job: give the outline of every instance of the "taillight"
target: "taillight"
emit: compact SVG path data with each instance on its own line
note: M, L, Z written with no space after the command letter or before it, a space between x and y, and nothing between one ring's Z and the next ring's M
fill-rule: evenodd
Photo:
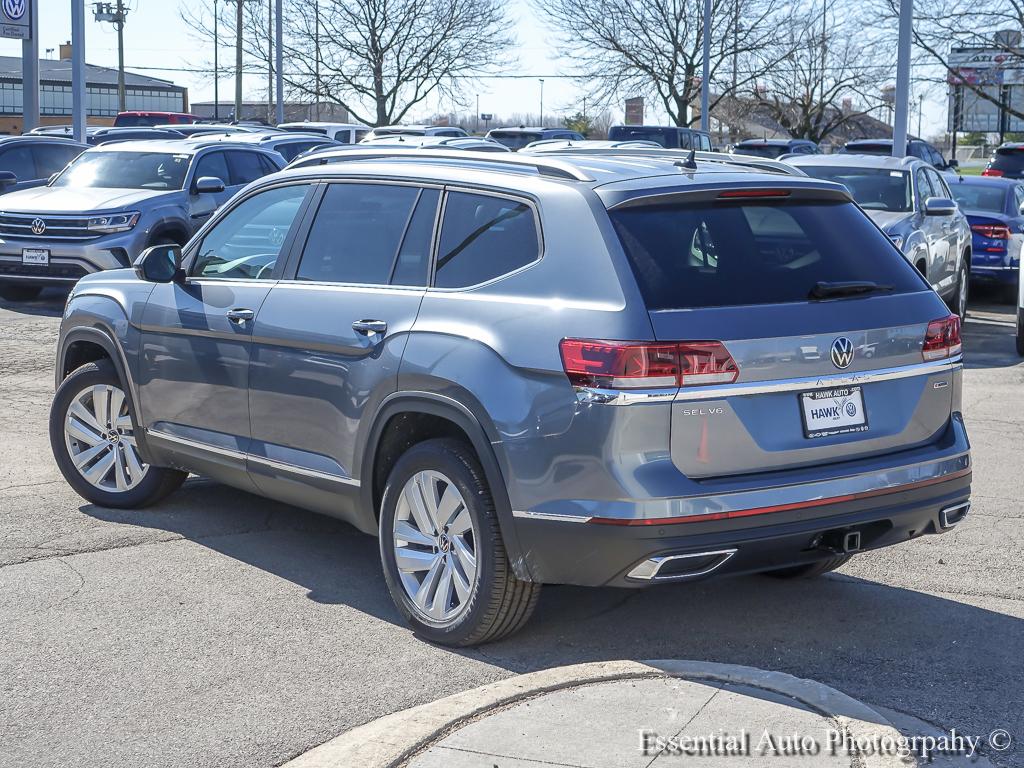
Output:
M931 321L928 325L922 351L923 358L927 361L941 359L957 355L962 351L961 328L960 318L954 314L947 317Z
M976 233L985 238L992 239L1009 239L1011 232L1010 228L1006 225L1002 224L975 224L971 226L971 230Z
M1004 172L1000 170L992 168L986 168L981 175L983 176L1000 177L1004 176Z
M669 343L652 343L597 340L563 339L560 343L560 352L564 370L573 385L604 388L621 389L694 386L734 382L740 374L735 362L722 342L708 341Z

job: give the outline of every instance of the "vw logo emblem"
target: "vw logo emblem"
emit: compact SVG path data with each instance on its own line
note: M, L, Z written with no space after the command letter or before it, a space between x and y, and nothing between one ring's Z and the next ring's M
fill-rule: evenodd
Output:
M834 365L840 369L846 369L852 364L854 357L854 346L851 340L845 337L839 337L832 342L831 349L831 359Z
M19 21L25 14L27 4L25 0L3 0L3 9L8 18L13 21Z
M31 223L31 230L33 234L37 235L41 235L45 233L46 229L46 225L44 221L39 218L35 218Z

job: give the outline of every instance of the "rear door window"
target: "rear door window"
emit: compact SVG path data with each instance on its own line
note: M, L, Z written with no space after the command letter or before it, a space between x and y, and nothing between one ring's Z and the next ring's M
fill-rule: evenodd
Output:
M16 146L0 153L0 170L13 172L17 177L18 181L26 181L41 178L41 175L37 174L34 157L29 146Z
M234 186L247 184L260 178L266 174L264 167L261 163L261 157L257 152L236 151L227 151L229 167L231 172L231 185Z
M468 287L489 281L517 270L537 260L540 252L540 240L533 209L527 203L509 198L461 192L450 192L446 198L434 283L435 287L448 288Z
M297 280L373 285L388 285L400 245L419 195L419 189L412 186L336 183L328 186L309 232L296 275Z
M916 292L924 287L919 277L888 240L852 202L808 201L777 204L763 203L706 203L691 205L636 206L609 212L649 310L659 310L722 306L757 305L807 301L816 283L867 280L892 286L892 292Z

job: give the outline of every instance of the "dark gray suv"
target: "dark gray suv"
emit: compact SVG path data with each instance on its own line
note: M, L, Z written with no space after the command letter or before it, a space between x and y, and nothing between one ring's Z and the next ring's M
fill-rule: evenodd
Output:
M656 149L567 150L534 156L437 151L353 152L346 160L273 174L251 185L215 215L184 247L157 245L128 269L86 276L70 296L61 327L49 434L57 463L72 488L96 505L133 508L155 503L194 472L238 488L344 519L379 538L384 575L398 610L424 638L454 646L505 637L528 620L544 583L633 587L718 575L768 572L779 577L813 576L834 569L860 551L946 531L968 513L971 473L969 445L961 414L960 322L839 184L764 169L761 161Z

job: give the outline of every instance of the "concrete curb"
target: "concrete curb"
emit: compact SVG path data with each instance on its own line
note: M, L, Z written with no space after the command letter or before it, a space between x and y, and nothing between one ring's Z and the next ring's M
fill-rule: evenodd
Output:
M746 685L781 694L797 700L835 722L838 730L853 739L884 743L898 742L900 734L887 719L862 703L824 684L778 672L737 665L681 660L653 660L649 661L606 661L559 667L513 677L385 716L353 729L283 764L280 768L397 768L407 759L455 729L498 708L553 691L594 683L653 677L676 677L690 680L722 682ZM906 768L918 765L916 759L888 754L860 754L857 758L860 768Z

